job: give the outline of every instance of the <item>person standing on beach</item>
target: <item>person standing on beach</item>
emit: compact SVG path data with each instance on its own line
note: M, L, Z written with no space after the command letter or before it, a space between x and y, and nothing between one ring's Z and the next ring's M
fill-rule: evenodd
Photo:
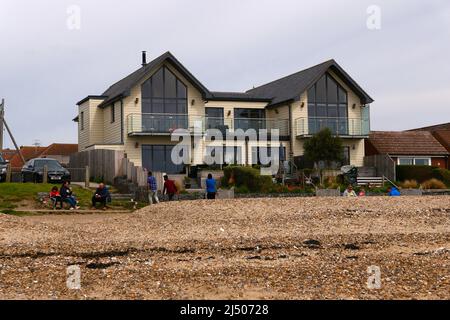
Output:
M213 177L212 174L208 174L208 177L206 181L206 186L207 198L208 200L212 200L216 199L217 190L216 181Z
M168 195L169 201L173 201L173 199L175 195L178 191L174 181L169 179L169 178L166 174L164 177L164 184L163 195L166 194Z
M156 179L153 175L151 171L148 174L148 178L147 182L148 186L148 197L150 205L159 203L159 201L157 193L157 183Z

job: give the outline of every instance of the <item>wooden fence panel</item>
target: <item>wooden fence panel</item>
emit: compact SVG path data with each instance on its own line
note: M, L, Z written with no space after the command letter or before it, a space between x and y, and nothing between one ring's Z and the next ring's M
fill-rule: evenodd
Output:
M120 151L110 150L90 150L88 151L80 152L70 156L69 167L72 168L84 168L89 165L90 171L90 177L104 180L105 182L112 183L114 180L114 178L120 175L121 167L120 169L121 160L124 156L124 152Z
M375 167L377 170L377 175L386 177L392 181L396 182L396 164L389 155L373 155L371 156L366 156L364 159L364 165L367 167Z

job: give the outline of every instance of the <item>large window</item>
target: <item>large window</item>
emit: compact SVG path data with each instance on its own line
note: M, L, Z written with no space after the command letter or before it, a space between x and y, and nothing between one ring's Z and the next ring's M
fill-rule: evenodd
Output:
M419 165L427 166L431 166L431 158L417 157L399 157L398 160L398 165L412 165L421 166Z
M219 158L221 163L216 163L216 165L243 165L244 163L242 157L242 147L236 147L214 146L207 146L205 149L205 156L207 157L216 158L216 156Z
M224 125L224 109L222 108L205 108L206 120L206 129L219 129L219 130L223 129Z
M261 159L261 152L266 155L270 158L272 154L272 147L252 147L252 164L255 165L260 165L262 164ZM282 162L286 160L286 149L284 146L280 146L282 147L277 148L279 153L279 161Z
M166 67L162 67L149 79L142 84L142 128L143 132L160 133L170 133L177 129L187 129L188 125L187 108L187 87Z
M179 114L187 114L187 87L166 67L162 67L149 79L142 84L142 113Z
M343 135L348 134L348 112L347 93L329 74L325 74L319 81L308 90L308 117L309 133L314 134L325 128L329 128L333 133Z
M171 158L171 154L174 146L170 145L142 145L142 157L143 167L150 171L157 172L161 172L169 174L183 174L185 171L185 165L176 165L172 162Z
M244 130L253 129L257 130L266 128L265 117L265 109L234 109L234 129L242 129Z

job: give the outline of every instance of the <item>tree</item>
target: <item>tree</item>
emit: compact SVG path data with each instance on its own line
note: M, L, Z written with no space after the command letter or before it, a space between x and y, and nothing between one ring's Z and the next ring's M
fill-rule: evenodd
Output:
M319 164L323 161L326 167L331 167L332 162L341 162L343 159L343 146L340 137L334 136L329 128L325 128L309 139L304 143L304 154L305 158L314 163L317 168L321 169Z

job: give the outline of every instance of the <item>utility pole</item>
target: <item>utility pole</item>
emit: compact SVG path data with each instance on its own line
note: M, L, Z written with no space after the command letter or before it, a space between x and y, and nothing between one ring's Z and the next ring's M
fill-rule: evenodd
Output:
M0 136L1 140L0 141L0 151L4 150L3 149L3 126L5 127L16 149L16 150L20 157L23 163L26 164L26 162L22 154L10 129L6 122L5 118L4 117L4 108L5 104L4 103L4 99L2 99L2 103L0 105L0 127L1 131Z
M3 138L4 124L3 126L4 118L4 99L2 99L0 105L0 153L2 152L3 148Z

